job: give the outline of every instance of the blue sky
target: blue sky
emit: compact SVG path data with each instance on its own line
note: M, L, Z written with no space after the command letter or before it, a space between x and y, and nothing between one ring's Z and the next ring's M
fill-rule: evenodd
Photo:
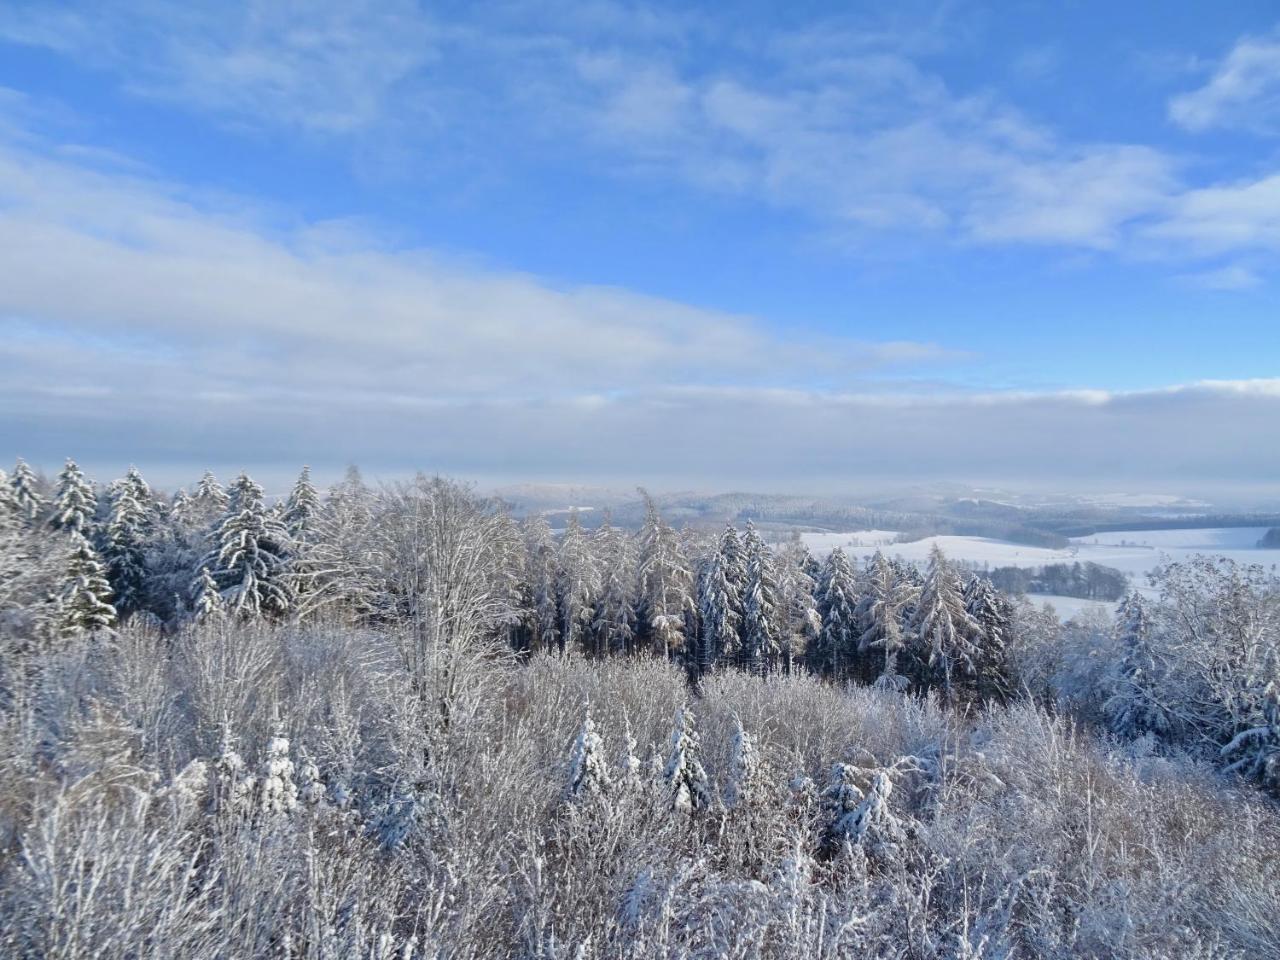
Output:
M51 467L68 454L103 467L134 460L183 477L197 465L361 464L386 473L421 467L492 479L564 479L821 490L903 479L1188 491L1266 487L1280 469L1280 331L1275 317L1280 226L1280 15L1273 4L1130 3L680 4L163 3L147 0L18 3L0 8L0 433L5 447Z

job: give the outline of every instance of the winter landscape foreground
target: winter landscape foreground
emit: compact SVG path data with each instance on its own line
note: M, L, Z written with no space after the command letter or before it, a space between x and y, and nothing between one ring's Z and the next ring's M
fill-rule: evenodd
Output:
M583 527L575 513L557 533L536 513L517 521L503 505L439 477L373 488L353 473L324 494L303 474L289 496L271 504L247 475L225 489L209 474L189 493L159 494L135 470L107 486L91 485L72 462L49 484L21 463L0 485L0 762L0 954L16 957L522 957L1265 957L1280 945L1280 683L1280 582L1270 570L1224 558L1187 556L1163 566L1111 616L1097 611L1065 623L1036 605L1002 595L934 550L920 567L874 552L862 563L833 548L819 562L798 537L771 544L755 527L674 530L651 499L638 528Z

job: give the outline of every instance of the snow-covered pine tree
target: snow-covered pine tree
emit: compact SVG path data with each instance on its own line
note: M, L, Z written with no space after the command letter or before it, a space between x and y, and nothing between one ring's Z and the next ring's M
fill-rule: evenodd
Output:
M590 629L595 616L594 608L599 594L599 574L578 512L575 508L570 514L559 546L558 595L560 617L560 649L576 647L590 651Z
M19 516L19 506L9 476L4 470L0 468L0 524L7 524L11 522L16 522Z
M1221 756L1225 759L1235 758L1226 769L1230 772L1237 772L1260 783L1275 794L1280 795L1280 678L1269 682L1264 689L1260 723L1242 731L1221 749Z
M295 767L289 755L289 740L281 736L274 736L269 740L258 778L258 810L263 817L270 818L293 813L298 803L298 791L294 779Z
M1105 709L1112 729L1121 736L1132 738L1148 733L1159 735L1166 733L1169 727L1168 717L1156 694L1156 686L1160 679L1161 667L1156 653L1153 621L1146 602L1138 591L1132 591L1121 601L1116 614L1116 638L1121 651L1121 659Z
M584 718L571 752L569 777L565 797L572 802L586 802L606 795L612 785L602 739L597 732L588 705L584 712Z
M73 542L63 586L58 599L57 609L60 635L68 636L112 628L116 621L116 609L111 603L112 591L103 566L89 541L78 532L72 531L71 536Z
M780 560L780 581L783 627L781 660L783 670L790 673L794 662L805 659L808 648L816 641L821 629L821 622L816 595L821 570L798 534L784 547Z
M196 620L202 622L221 617L225 607L219 588L208 567L202 565L191 588L192 614Z
M782 637L785 629L780 600L780 590L774 555L760 536L752 523L748 522L743 542L746 564L746 574L743 605L743 622L740 661L745 668L754 673L765 674L776 668L782 649Z
M820 795L820 806L822 817L822 826L819 838L819 853L828 859L834 856L851 843L855 817L865 798L864 791L857 785L857 767L843 763L835 763L831 768L827 784Z
M859 650L879 650L883 656L878 664L868 657L867 665L875 674L873 682L884 689L899 690L906 688L906 679L898 671L898 656L904 645L902 622L902 611L911 598L911 590L900 581L893 567L881 551L877 550L868 564L867 577L867 591L856 609L860 631Z
M108 490L110 508L107 522L103 530L101 551L114 594L117 611L122 618L144 607L146 592L146 543L151 524L149 490L135 468L131 467L126 477L113 481Z
M986 577L974 576L965 589L964 598L966 611L977 628L975 640L978 646L976 692L982 700L1005 700L1010 696L1012 683L1006 645L1012 637L1013 608L1009 602Z
M740 539L732 524L726 525L715 550L706 561L700 578L698 607L701 620L701 633L699 641L699 654L696 667L699 674L705 674L719 662L735 662L741 653L742 601L745 584L745 570Z
M271 515L264 502L262 488L243 472L234 484L227 514L213 535L213 548L200 566L208 569L229 611L241 616L282 616L289 610L291 597L287 584L287 547L289 536L281 523Z
M663 777L671 809L675 812L690 815L706 810L711 805L711 796L708 778L699 757L699 738L695 728L695 719L691 709L683 707L676 714L671 737L669 754Z
M638 634L658 656L669 658L688 652L686 625L696 607L694 595L694 579L691 567L684 556L678 534L660 518L656 504L646 491L640 490L646 506L645 519L639 534L638 589Z
M612 526L608 516L591 538L601 583L592 626L593 646L598 655L609 654L631 655L635 650L635 613L634 590L635 583L634 558L631 542L622 532Z
M979 652L973 641L977 628L965 609L962 588L957 575L936 543L931 551L929 567L908 627L908 633L914 644L916 656L922 668L919 681L939 688L945 700L953 700L963 690L972 691L976 682L979 659Z
M49 523L54 530L75 533L87 538L92 536L92 525L97 509L97 503L92 486L85 478L73 459L68 459L59 477L56 495Z
M200 479L190 500L193 509L197 511L202 522L212 523L224 514L229 504L229 496L211 471L206 471Z
M311 480L309 466L303 466L285 504L281 519L293 540L297 542L305 541L313 531L315 521L322 508L320 497Z
M18 514L26 524L32 524L38 519L45 506L45 501L40 492L38 479L28 463L19 456L16 461L13 473L9 479L12 501L16 507Z
M820 588L818 609L821 619L821 629L810 652L811 667L817 671L838 678L849 677L855 665L859 633L856 612L858 599L856 579L843 550L837 546L827 557Z
M761 776L760 761L754 738L745 729L740 718L735 715L735 731L732 742L729 769L729 779L725 794L725 804L727 808L732 809L753 803L758 798Z

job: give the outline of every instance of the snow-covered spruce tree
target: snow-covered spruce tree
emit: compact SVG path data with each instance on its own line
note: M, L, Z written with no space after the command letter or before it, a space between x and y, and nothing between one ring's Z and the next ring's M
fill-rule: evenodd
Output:
M1258 782L1280 797L1280 679L1275 679L1268 684L1264 692L1261 723L1241 732L1222 748L1221 757L1232 761L1225 770L1235 772Z
M639 534L638 585L638 636L659 656L669 658L688 653L686 625L696 608L693 574L676 532L660 518L656 504L646 491L640 490L646 506L645 518Z
M213 536L213 547L201 564L217 585L228 611L242 617L283 616L290 608L290 595L287 585L287 554L288 534L279 520L273 517L264 502L262 488L243 472L234 484L228 512ZM197 570L197 581L202 577Z
M87 538L93 536L92 525L97 509L97 502L91 485L72 459L68 459L59 477L56 495L49 521L50 526L55 530L75 533Z
M294 779L295 767L289 755L289 740L281 736L274 736L269 740L258 778L258 811L265 819L294 813L298 803L298 791Z
M561 649L577 647L590 652L590 628L595 616L594 606L599 592L599 574L576 508L570 512L559 550L558 592Z
M199 622L220 618L225 613L225 605L218 586L208 567L201 567L191 589L192 601L192 616Z
M68 636L112 628L116 621L116 609L111 603L112 591L103 566L89 541L78 532L72 532L73 543L63 586L57 604L60 635Z
M976 692L980 699L1005 701L1010 696L1012 684L1011 670L1008 661L1007 646L1012 637L1013 608L1008 599L999 592L986 577L974 576L965 589L964 598L966 611L977 629L975 640L979 649L977 668Z
M748 522L743 543L746 563L743 609L743 621L740 663L752 673L763 675L777 668L782 650L782 639L785 629L775 557L759 535L752 523Z
M143 608L146 595L146 548L152 519L149 489L135 468L131 467L125 477L112 482L108 490L110 508L106 525L102 532L101 552L115 596L115 604L121 618Z
M974 639L977 628L965 609L963 593L958 576L936 544L931 551L929 567L908 626L908 633L913 643L916 660L917 681L924 685L938 687L946 701L952 701L963 692L974 692L980 658Z
M856 581L846 556L841 548L837 547L827 556L818 598L821 629L810 651L810 665L815 671L841 679L850 676L856 664L856 656L859 633L856 611L858 602Z
M597 654L631 655L635 650L634 557L630 541L622 532L613 527L607 517L591 539L601 583L592 626L593 648Z
M865 798L865 794L857 782L857 767L843 763L835 763L831 768L827 783L820 796L822 822L818 846L819 853L826 858L832 858L851 843L855 817Z
M718 663L736 661L740 654L743 590L745 586L745 569L739 537L732 525L727 525L720 538L716 549L705 562L700 579L698 605L701 623L696 671L700 675L708 672Z
M695 719L691 709L683 707L676 714L670 742L670 751L663 776L663 780L670 806L674 812L690 815L704 811L710 807L712 799L707 775L699 758L699 738L695 728Z
M303 466L284 506L281 520L294 541L299 542L307 540L312 533L315 521L322 508L320 497L311 480L309 466Z
M17 518L18 514L18 505L8 474L0 468L0 523L6 523Z
M597 732L588 706L584 713L584 719L571 751L569 776L566 791L566 798L571 802L578 803L596 799L606 795L612 785L602 739Z
M883 863L897 857L908 836L906 823L894 813L889 804L896 777L906 770L916 769L912 758L904 758L889 767L877 768L871 771L869 785L864 797L854 810L840 820L838 830L850 844L861 847L872 859Z
M878 650L882 657L878 664L871 658L867 658L867 665L875 675L873 683L885 689L900 690L905 688L907 681L898 671L898 656L904 645L902 613L911 596L910 589L900 581L894 569L882 552L877 550L868 565L867 576L867 591L856 609L860 631L859 649L863 651Z
M729 770L729 779L725 794L725 807L732 809L751 804L757 800L760 787L761 774L760 761L755 740L745 729L740 719L735 715L735 731L732 742Z
M18 457L13 472L9 479L9 483L13 502L19 515L25 523L32 524L38 519L45 506L45 501L40 492L39 482L34 472L26 461Z
M1169 726L1166 713L1158 696L1161 669L1156 652L1153 621L1146 602L1138 591L1132 591L1121 601L1116 614L1116 638L1122 654L1105 708L1111 729L1121 736L1132 738L1151 733L1158 736L1168 732Z
M207 524L215 523L226 511L229 504L229 496L211 471L205 471L189 500L189 505L197 522Z
M779 559L781 600L783 623L781 662L783 671L790 673L795 662L803 660L809 647L817 640L822 624L816 596L821 569L797 534L784 548Z

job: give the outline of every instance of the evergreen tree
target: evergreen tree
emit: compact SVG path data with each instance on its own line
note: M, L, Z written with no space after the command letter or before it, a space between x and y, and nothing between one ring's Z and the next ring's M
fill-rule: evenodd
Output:
M804 659L808 650L818 639L822 623L816 596L821 569L797 533L786 546L780 559L780 581L783 630L781 642L782 669L789 673L795 661Z
M715 550L704 566L699 593L699 612L702 623L697 671L704 675L720 662L737 660L741 651L741 632L743 617L742 601L745 584L745 569L740 539L732 525L726 525Z
M559 626L556 545L549 525L543 515L533 515L523 520L524 564L523 586L524 638L522 645L523 649L547 651L558 648Z
M321 503L319 495L311 480L309 466L304 466L286 502L281 518L286 529L294 541L300 542L307 539L321 510Z
M150 491L132 466L125 478L113 481L108 490L110 509L103 535L102 553L115 597L118 613L123 617L143 607L146 595L146 539L151 525L148 512Z
M774 555L759 535L752 523L748 522L744 539L744 551L746 559L746 579L744 591L742 640L740 659L744 666L753 673L764 674L775 668L782 649L782 636L784 632L784 620L780 605L780 590Z
M294 813L298 803L298 790L294 779L295 767L289 755L289 740L281 736L274 736L269 741L257 781L259 813L266 819Z
M867 591L856 609L860 631L859 646L860 651L879 650L884 655L878 664L869 658L865 664L877 675L871 679L882 688L902 690L907 682L898 671L898 656L904 645L902 613L910 598L910 589L900 581L893 567L881 551L877 550L868 566Z
M569 780L566 795L570 801L577 802L599 798L609 791L611 782L602 739L597 732L588 707L584 714L584 720L574 744L571 756Z
M20 508L14 490L7 473L0 468L0 527L11 522L16 522L20 514Z
M585 650L590 650L590 629L595 617L594 607L599 589L599 572L596 566L577 510L572 510L559 546L558 596L560 613L560 649L577 646Z
M693 713L687 706L677 711L670 742L670 751L664 774L664 782L671 809L676 812L690 815L706 810L712 804L708 778L699 758L699 738L695 730Z
M112 592L102 564L92 546L80 533L72 531L73 544L63 586L58 599L58 616L60 632L65 636L111 628L116 621L116 609L111 605Z
M217 480L211 471L206 471L201 478L191 498L191 504L198 515L199 522L212 523L226 512L229 504L229 496Z
M865 798L864 792L857 784L857 768L844 763L837 763L832 766L826 786L821 794L820 801L823 822L819 839L819 851L825 858L833 857L852 842L856 816Z
M241 616L281 616L289 610L291 597L286 584L288 534L279 520L273 517L264 503L262 488L242 472L233 487L229 509L214 535L214 548L204 559L202 566L208 569L229 611Z
M975 576L970 581L964 593L965 609L977 629L976 638L979 647L977 665L977 692L980 698L1004 700L1010 695L1012 682L1007 654L1007 645L1012 636L1013 609L1008 600L1000 594L986 577Z
M97 509L97 502L91 485L72 459L68 459L59 477L58 487L53 509L49 522L52 529L75 533L87 538L92 534L91 528Z
M1116 613L1116 636L1121 652L1121 659L1111 695L1105 705L1112 729L1119 735L1132 738L1147 733L1164 734L1169 726L1166 714L1155 693L1161 670L1155 651L1152 619L1142 595L1133 590L1121 602Z
M962 589L957 575L936 544L931 551L929 567L909 624L909 632L916 644L916 652L923 669L919 678L921 682L939 687L945 699L952 700L961 689L973 689L981 659L974 640L977 628L965 609Z
M208 567L201 567L197 577L192 586L192 609L194 617L200 621L204 621L220 617L224 610L224 604L216 581L213 577Z
M821 618L821 629L810 653L811 664L815 670L839 678L848 676L854 664L859 636L857 617L857 583L846 556L841 548L837 547L828 556L824 569L820 590L818 610Z
M19 515L26 524L33 524L44 509L45 502L40 493L38 480L33 470L22 458L18 458L12 475L9 480L13 502Z
M683 554L678 536L661 518L653 499L642 490L647 512L639 535L638 586L638 634L658 655L669 658L688 652L686 624L695 608L692 571Z

